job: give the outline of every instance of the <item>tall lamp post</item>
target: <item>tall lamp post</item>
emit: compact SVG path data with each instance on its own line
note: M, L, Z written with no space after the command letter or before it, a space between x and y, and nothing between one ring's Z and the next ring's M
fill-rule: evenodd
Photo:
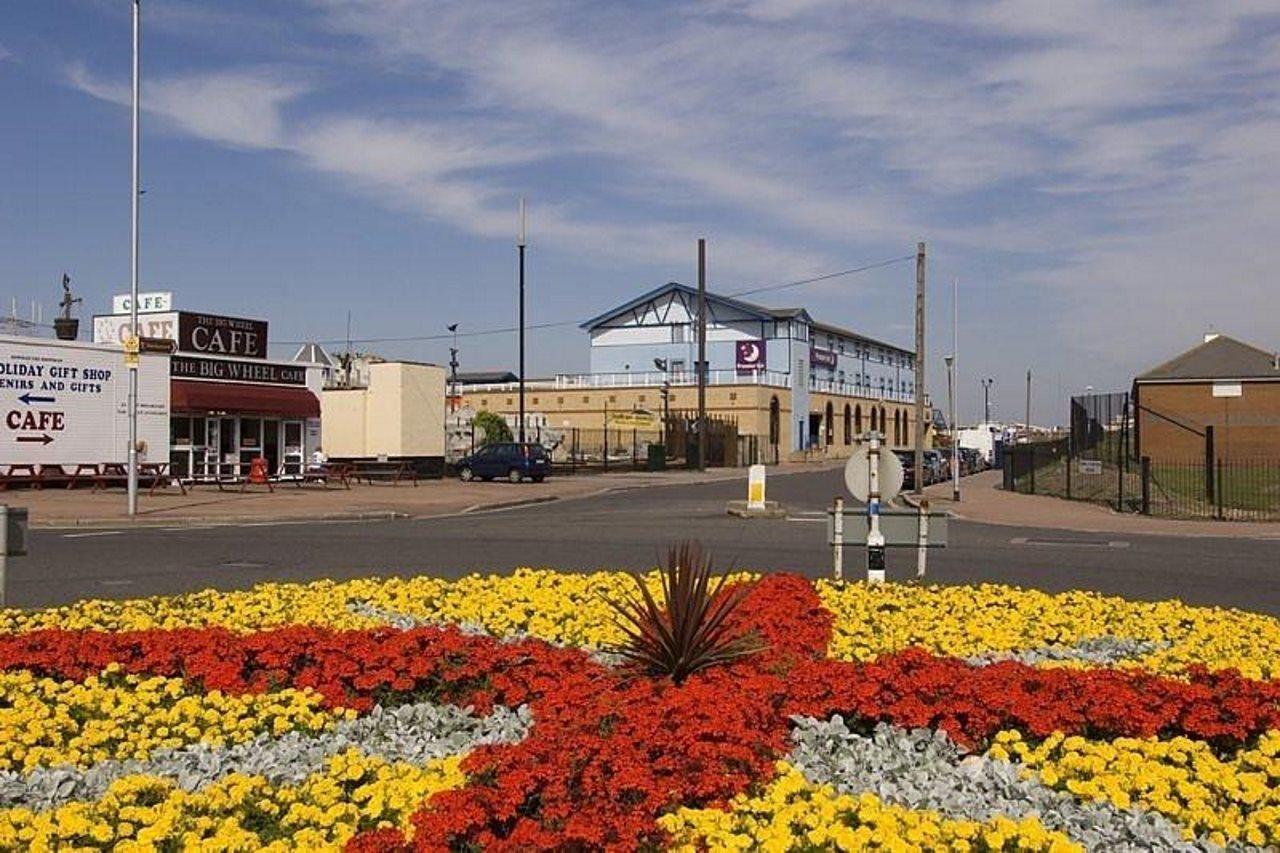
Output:
M984 424L990 424L991 420L991 414L989 400L989 390L994 381L991 377L980 380L984 390Z
M452 332L452 345L450 349L450 357L449 366L451 371L450 376L450 412L456 411L458 407L458 379L457 370L459 365L458 358L457 335L458 323L447 325L448 331Z
M960 498L959 476L960 470L958 435L954 394L954 371L957 357L953 354L944 357L947 371L949 420L951 433L951 462L953 490L952 502L959 502Z
M141 0L132 0L132 59L131 202L131 256L130 343L126 358L129 374L128 406L129 434L127 484L128 516L136 516L138 507L138 334L139 250L140 155L140 54Z
M525 440L525 274L526 228L525 199L521 195L519 202L518 256L519 270L519 407L518 440L522 445Z

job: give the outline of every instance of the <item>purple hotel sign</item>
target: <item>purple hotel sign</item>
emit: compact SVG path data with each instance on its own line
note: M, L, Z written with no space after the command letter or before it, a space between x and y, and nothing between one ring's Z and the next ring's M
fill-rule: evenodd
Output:
M736 342L735 353L735 359L736 369L741 372L746 371L758 371L765 368L765 340L747 340Z
M811 365L830 368L835 368L838 362L836 353L830 350L816 348L812 348L810 361Z

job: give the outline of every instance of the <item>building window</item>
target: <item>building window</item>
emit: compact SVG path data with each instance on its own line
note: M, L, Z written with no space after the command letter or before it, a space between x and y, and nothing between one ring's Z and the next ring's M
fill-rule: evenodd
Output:
M850 406L847 402L844 407L843 420L844 443L846 446L852 444L852 415Z
M561 396L557 398L557 403L559 404L563 404L565 400L566 399L562 396Z
M730 392L729 397L730 401L736 401L737 399L737 393L735 392Z
M871 406L870 421L870 429L873 433L879 431L879 427L878 414L876 408Z
M672 335L671 337L672 343L685 343L687 336L687 324L674 324L671 328Z
M780 404L776 395L771 398L769 410L769 438L770 444L775 446L779 444L780 440Z
M485 410L489 409L488 408L488 400L486 399L482 399L481 402L481 408Z
M646 395L642 394L638 396L638 402L644 403L646 399Z
M589 404L590 402L590 397L584 395L581 401L585 404Z
M616 403L617 401L616 395L610 395L608 398L608 402L612 403Z
M860 436L863 431L863 420L861 407L859 403L855 408L854 420L855 422L855 433Z
M828 447L834 443L834 411L832 402L828 401L825 407L825 442Z
M506 405L509 406L513 405L513 398L507 398L506 401Z
M539 398L537 397L532 397L531 400L531 404L534 405L538 405L539 403Z

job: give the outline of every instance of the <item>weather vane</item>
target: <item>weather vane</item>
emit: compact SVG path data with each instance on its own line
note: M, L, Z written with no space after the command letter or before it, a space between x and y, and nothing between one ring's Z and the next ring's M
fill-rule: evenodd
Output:
M62 309L62 317L65 319L71 319L71 311L74 304L82 302L82 297L73 297L70 288L71 277L64 272L61 283L63 290L63 294L62 299L59 305Z

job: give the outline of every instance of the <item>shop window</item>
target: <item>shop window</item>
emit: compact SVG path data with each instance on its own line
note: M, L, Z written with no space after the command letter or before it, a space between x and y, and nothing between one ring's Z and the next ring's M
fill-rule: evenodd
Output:
M186 417L175 417L171 419L171 444L176 445L188 445L192 444L192 423L190 418Z

